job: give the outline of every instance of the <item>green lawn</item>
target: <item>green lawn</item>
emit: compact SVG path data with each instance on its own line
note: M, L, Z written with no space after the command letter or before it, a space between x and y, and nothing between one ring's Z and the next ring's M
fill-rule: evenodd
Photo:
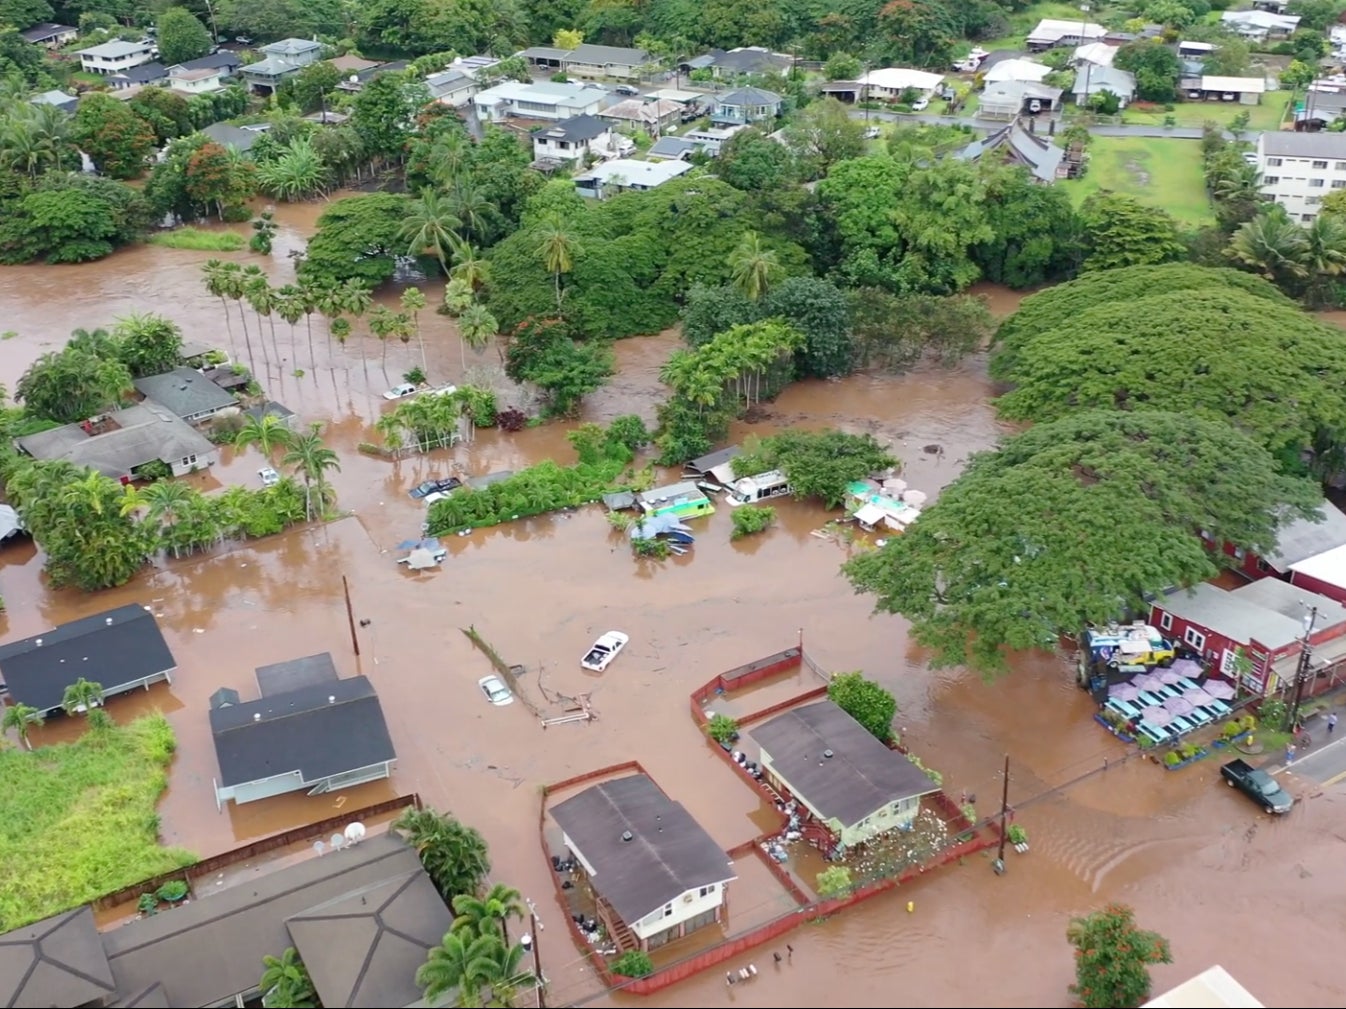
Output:
M1226 126L1243 111L1250 113L1249 131L1277 130L1280 126L1293 94L1287 90L1267 93L1259 105L1249 106L1233 102L1176 102L1173 112L1140 110L1129 108L1122 111L1122 122L1126 124L1147 125L1163 125L1167 116L1172 115L1178 126L1199 127L1208 121Z
M1077 204L1093 193L1107 190L1134 197L1141 202L1167 211L1184 224L1199 225L1212 223L1213 217L1202 174L1199 143L1195 140L1094 137L1088 147L1089 160L1088 171L1082 179L1063 182Z
M164 716L157 714L99 731L87 730L76 742L39 747L32 752L15 747L0 753L0 864L5 867L0 883L0 932L6 932L81 904L128 885L194 862L196 858L182 849L159 846L156 803L167 786L167 771L175 745L172 730Z

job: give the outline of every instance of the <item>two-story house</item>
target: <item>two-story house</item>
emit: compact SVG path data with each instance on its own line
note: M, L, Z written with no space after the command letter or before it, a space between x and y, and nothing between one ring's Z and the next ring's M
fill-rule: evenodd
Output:
M1346 188L1346 134L1330 132L1311 132L1267 131L1259 136L1256 152L1261 194L1286 210L1292 219L1307 223L1317 216L1324 197L1334 190Z
M610 124L594 116L584 115L564 120L551 127L537 131L532 135L534 156L538 161L546 159L570 163L581 163L590 155L599 159L611 157L619 152L619 143L612 131ZM626 149L633 149L634 145L628 138L622 138Z
M602 88L576 84L549 82L522 83L515 81L506 81L471 96L479 120L501 122L511 118L518 118L559 121L582 115L595 115L606 103L609 94Z
M427 76L424 83L433 101L455 108L461 108L469 103L473 95L480 91L480 86L471 75L461 70L450 68L440 72Z
M241 68L242 77L250 89L262 93L272 93L284 78L317 61L321 54L322 44L312 40L296 38L289 38L261 47L265 57L258 62Z
M188 96L213 92L223 87L224 70L218 67L209 67L191 68L184 65L175 65L167 69L167 86L172 90Z
M713 124L722 125L748 124L771 121L780 115L782 100L781 96L773 92L753 87L743 87L726 92L715 99L715 108L710 117Z
M725 911L727 885L738 877L727 855L681 804L673 801L646 774L636 774L594 785L552 807L551 817L560 828L565 847L582 868L584 878L596 897L597 913L609 935L621 950L651 950L722 920Z
M129 41L118 39L80 50L76 54L80 57L82 71L106 75L118 73L151 61L157 50L155 44L149 40Z

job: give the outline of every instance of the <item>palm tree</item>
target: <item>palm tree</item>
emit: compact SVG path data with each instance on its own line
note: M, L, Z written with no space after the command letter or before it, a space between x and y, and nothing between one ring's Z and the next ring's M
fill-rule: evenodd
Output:
M461 239L456 239L453 245L452 254L453 265L448 273L451 279L464 281L474 293L478 292L489 282L490 262L481 257L477 249L470 243Z
M305 314L303 295L300 289L296 285L286 284L277 289L273 292L275 312L289 325L291 337L291 348L294 344L295 334L295 328L298 322ZM312 346L310 342L311 360L315 367L317 362L312 361Z
M349 279L340 286L338 297L342 312L358 319L368 311L373 303L372 294L367 285L355 279ZM369 379L367 359L362 342L361 347L362 364L367 384Z
M263 1004L270 1009L309 1009L316 1004L316 993L306 968L295 947L288 947L280 957L263 956L263 971L259 983Z
M329 487L326 478L327 470L341 471L339 460L336 452L325 446L321 437L322 425L314 423L307 433L293 437L282 460L283 465L292 466L304 480L306 512L309 520L313 518L312 504L314 496L325 508L329 503Z
M461 315L475 300L474 292L469 283L461 277L451 277L445 287L444 296L444 303L445 309L450 315L457 316Z
M278 367L280 362L280 356L273 314L276 307L275 290L270 286L269 279L257 265L250 265L244 268L244 296L259 318L259 330L261 324L260 320L264 317L269 321L273 340L273 349L276 355Z
M230 350L234 350L232 331L232 325L228 309L227 293L229 286L228 271L225 263L217 258L212 258L203 264L202 271L207 292L220 299L230 343Z
M469 345L476 354L480 354L498 334L499 326L497 319L483 304L474 303L464 311L458 321L460 337L460 350ZM462 367L466 371L465 354Z
M573 270L574 260L581 250L578 242L569 224L555 211L545 217L537 228L538 252L546 269L553 274L558 317L562 312L562 299L561 276Z
M408 313L418 342L422 359L422 372L428 376L428 366L423 335L419 322L419 312L425 308L427 303L422 291L418 288L411 287L404 290L401 296L400 303L403 310Z
M43 725L45 720L44 716L37 708L21 703L16 703L8 706L0 723L0 731L15 730L24 746L28 749L32 749L29 732L33 727L39 727Z
M452 931L460 931L466 928L481 934L499 930L504 945L509 945L508 919L512 917L522 919L524 910L519 891L504 884L496 883L484 897L478 898L469 894L461 894L453 898L452 905L456 916L452 925Z
M449 205L454 215L460 222L459 226L481 240L485 238L485 231L489 213L492 205L483 195L479 188L460 175L454 179L449 191Z
M199 495L191 486L175 480L160 480L143 487L129 487L125 490L121 506L121 514L126 515L143 508L147 522L159 528L159 538L174 541L174 553L177 557L178 548L173 532L173 528Z
M1303 261L1308 246L1303 228L1286 218L1283 212L1267 212L1240 226L1231 239L1226 254L1241 265L1257 272L1271 281L1284 284L1302 279L1307 273Z
M763 247L760 235L753 231L746 231L731 254L728 263L734 283L749 300L756 301L765 295L780 271L777 255L774 251Z
M250 337L242 305L246 289L246 279L241 265L237 263L225 263L221 274L221 285L225 296L236 303L239 311L241 324L244 332L250 372L256 374L255 360L251 347Z
M79 713L89 714L95 708L102 704L104 697L103 689L99 683L87 679L81 676L65 689L61 705L66 714L73 715Z
M496 936L451 931L444 936L440 945L430 950L426 962L419 967L415 976L416 984L423 990L425 1003L434 1004L443 996L456 989L459 993L455 1005L469 1009L476 1009L482 1005L481 991L499 972L499 956L495 948L502 944Z
M428 809L409 808L392 825L420 855L423 864L444 898L450 901L457 895L467 893L475 894L490 868L485 841L475 829L464 825L451 816Z
M537 988L538 980L532 972L521 966L527 951L521 944L510 945L498 941L489 954L489 966L486 978L492 996L491 1007L503 1009L511 1009L520 988Z
M463 132L448 132L435 142L428 159L431 165L430 173L435 182L442 186L450 185L465 166L470 153L471 142Z
M272 413L265 413L260 416L248 414L234 438L234 445L238 450L254 443L268 460L272 460L277 449L288 448L293 440L294 434L281 418Z
M1308 276L1307 300L1314 305L1322 304L1329 296L1336 281L1346 270L1346 225L1339 216L1332 214L1319 214L1304 230L1305 246L1302 261Z
M310 347L311 367L316 368L316 354L313 341L312 322L312 315L321 308L321 296L318 288L315 284L301 279L297 286L297 299L302 309L305 320L308 340Z
M432 255L438 260L444 273L448 273L447 258L452 245L454 234L462 225L446 198L431 189L422 189L418 198L411 202L409 213L402 226L401 236L408 244L408 254L418 257Z
M383 305L378 305L372 311L369 318L369 330L380 342L382 346L381 359L381 367L385 381L389 381L386 358L388 343L396 328L395 313Z

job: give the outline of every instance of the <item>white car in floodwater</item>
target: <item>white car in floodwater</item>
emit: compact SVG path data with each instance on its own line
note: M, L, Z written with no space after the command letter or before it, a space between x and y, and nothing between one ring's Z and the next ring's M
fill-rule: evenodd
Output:
M490 704L494 706L504 706L512 703L514 699L512 692L499 676L493 674L482 678L478 682L479 687Z
M601 672L605 670L629 642L629 635L619 631L609 631L600 636L581 661L582 668L595 672Z
M415 394L417 387L411 383L401 383L384 392L382 395L385 400L391 401L407 397Z
M269 466L259 469L258 475L264 487L271 487L277 484L280 480L280 476L274 468Z

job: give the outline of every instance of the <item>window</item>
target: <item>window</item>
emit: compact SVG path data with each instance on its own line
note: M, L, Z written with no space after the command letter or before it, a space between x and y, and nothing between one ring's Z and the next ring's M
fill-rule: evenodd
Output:
M1319 178L1309 179L1309 188L1325 188L1325 180Z
M1321 204L1323 199L1321 196L1312 196L1305 198L1306 205L1312 206Z
M1236 547L1233 554L1234 558L1241 561L1245 558L1246 554L1245 549Z
M1168 631L1172 629L1173 619L1171 614L1167 612L1161 612L1160 625L1161 630Z
M711 885L701 887L699 891L699 896L705 897L715 892L717 887L716 883Z
M187 466L197 463L197 457L194 453L183 458L180 465Z
M1259 559L1257 562L1257 570L1264 573L1270 570L1270 567L1265 560Z
M1267 158L1266 163L1268 167L1281 167L1282 163L1282 159L1277 157L1273 158Z
M1334 171L1346 171L1346 161L1336 161L1334 164Z
M665 917L673 915L673 905L670 901L670 903L666 904L663 910L663 916Z
M1280 178L1277 176L1264 176L1262 180L1262 185L1274 185L1280 183Z
M1312 169L1319 170L1325 170L1328 166L1328 162L1325 160L1313 160L1311 164Z
M1187 627L1183 636L1183 641L1196 651L1201 651L1204 647L1206 640L1206 636L1192 627Z

